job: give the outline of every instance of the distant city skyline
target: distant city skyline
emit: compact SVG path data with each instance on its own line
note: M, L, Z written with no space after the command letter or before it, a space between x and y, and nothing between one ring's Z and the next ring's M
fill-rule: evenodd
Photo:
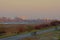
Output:
M60 0L0 0L0 17L20 17L24 19L26 18L29 19L40 19L38 18L43 19L47 18L54 19L60 19Z

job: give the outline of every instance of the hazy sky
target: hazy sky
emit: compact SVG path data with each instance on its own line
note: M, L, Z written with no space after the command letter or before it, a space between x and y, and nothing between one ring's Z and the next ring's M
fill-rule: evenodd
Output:
M26 16L28 18L55 18L53 19L57 18L55 19L60 19L60 0L0 0L0 17L4 16L9 17L13 17L20 16L18 17L22 16Z

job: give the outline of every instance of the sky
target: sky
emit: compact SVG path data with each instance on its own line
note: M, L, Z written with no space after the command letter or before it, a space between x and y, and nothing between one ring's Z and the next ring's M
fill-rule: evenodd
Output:
M0 17L4 17L2 16L7 17L24 17L28 19L33 19L40 18L44 19L42 18L47 18L56 19L60 19L60 0L0 0Z

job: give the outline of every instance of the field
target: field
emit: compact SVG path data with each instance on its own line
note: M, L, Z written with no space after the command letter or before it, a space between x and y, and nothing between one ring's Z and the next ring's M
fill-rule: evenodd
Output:
M60 31L58 29L57 31L49 32L41 34L35 36L29 37L22 39L23 40L58 40L60 36Z
M35 24L28 24L28 25L25 25L25 24L0 24L0 38L6 38L6 37L10 37L11 36L21 35L21 34L27 34L35 31L36 32L36 31L40 31L40 30L46 30L50 28L50 29L56 27L56 26L50 26L50 27L48 26L47 28L44 24L44 27L42 26L42 29L39 29L39 28L42 25L38 26L38 29L35 29L35 27L37 27L37 26L36 26L37 24L35 25ZM41 35L40 35L41 36ZM33 38L33 37L32 38Z

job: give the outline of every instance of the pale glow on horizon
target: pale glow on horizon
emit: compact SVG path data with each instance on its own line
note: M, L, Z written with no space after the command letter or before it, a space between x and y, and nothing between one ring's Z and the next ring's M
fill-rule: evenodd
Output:
M25 16L20 16L20 18L24 20L28 18Z

